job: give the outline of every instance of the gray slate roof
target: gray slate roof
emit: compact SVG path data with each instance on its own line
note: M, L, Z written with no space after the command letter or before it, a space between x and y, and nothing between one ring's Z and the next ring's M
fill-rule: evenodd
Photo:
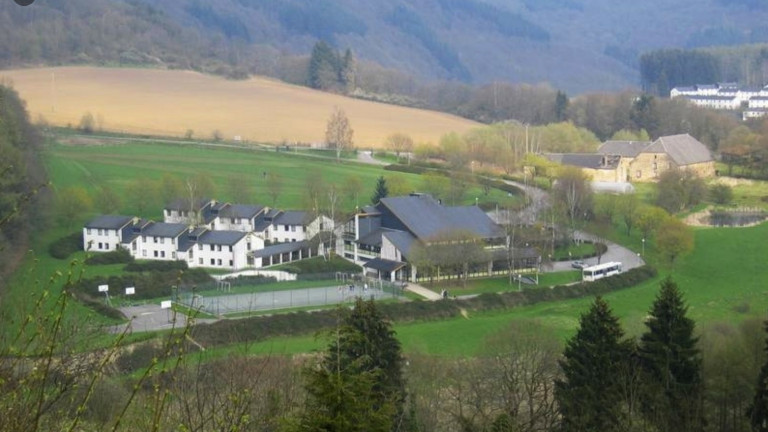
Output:
M475 206L461 207L447 207L440 204L429 195L407 196L383 198L379 204L389 210L396 218L400 220L415 237L423 240L433 238L441 234L453 231L468 231L483 238L495 238L504 236L504 230L492 221L480 208Z
M173 238L177 237L189 228L186 224L176 223L169 223L157 222L149 225L142 230L142 235L157 237Z
M144 228L153 223L152 221L145 219L141 219L135 220L132 221L122 229L122 244L129 244L135 240L136 238L140 236Z
M309 247L309 242L305 241L301 241L299 242L291 242L278 244L274 245L266 246L262 249L256 250L252 252L252 256L255 258L263 257L293 252Z
M276 216L273 222L276 225L304 225L307 221L308 217L308 213L303 211L286 211Z
M667 153L678 166L682 166L687 165L712 161L713 159L709 149L703 144L688 134L675 135L662 137L658 139L651 145L646 148L642 153Z
M234 245L247 235L247 233L238 231L207 231L198 237L198 243L203 244L226 245Z
M99 216L88 222L85 226L86 228L105 229L115 229L113 230L121 229L133 220L133 217L129 216L117 215L102 215L104 216Z
M243 218L252 219L264 210L264 206L254 205L232 204L229 205L221 211L221 216L226 217Z
M172 202L166 205L165 209L169 210L182 211L186 211L190 210L189 205L189 200L185 199L177 199ZM193 210L198 211L207 205L211 202L211 198L201 198L196 202Z
M619 155L623 157L635 157L645 148L652 143L648 141L624 141L610 140L605 142L598 148L597 153Z
M407 260L410 257L413 246L419 241L414 237L407 232L399 231L388 231L383 233L383 236L387 238L401 253Z
M374 258L364 263L362 267L370 268L381 271L386 271L390 272L398 270L406 266L407 264L402 262L389 260L380 258Z

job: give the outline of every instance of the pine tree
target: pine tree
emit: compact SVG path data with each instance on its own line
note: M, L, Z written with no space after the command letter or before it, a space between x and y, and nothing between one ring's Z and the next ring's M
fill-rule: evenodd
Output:
M387 197L389 192L387 187L386 180L382 175L377 179L377 183L375 189L374 194L371 199L372 204L378 204L381 199Z
M353 310L344 315L341 325L336 330L320 365L308 371L307 390L310 396L307 409L302 424L312 430L337 431L378 431L387 432L395 429L403 422L406 391L402 370L404 362L400 345L390 324L380 313L372 300L366 301L358 299Z
M340 62L338 54L330 45L323 41L318 41L314 46L311 54L308 71L308 85L314 89L329 90L336 89L339 85L339 78Z
M758 432L768 432L768 360L763 366L758 377L755 393L752 403L747 412L752 430ZM766 321L763 326L768 334L768 321ZM767 337L765 351L768 352L768 339Z
M687 308L675 282L668 278L661 283L661 289L655 300L646 323L648 330L642 335L639 346L639 354L646 378L643 399L643 408L646 419L660 430L679 431L700 431L703 427L703 416L701 410L702 386L700 353L697 347L698 338L693 335L695 322L686 316Z
M555 397L559 405L563 431L609 431L618 430L622 420L621 390L620 384L622 365L628 353L626 344L622 342L623 332L617 319L606 302L598 296L589 311L581 316L579 329L576 335L568 341L560 365L564 376L555 382Z

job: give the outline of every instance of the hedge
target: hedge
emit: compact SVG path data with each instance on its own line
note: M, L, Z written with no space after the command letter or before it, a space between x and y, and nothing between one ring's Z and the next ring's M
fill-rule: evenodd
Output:
M186 261L178 260L173 261L135 261L131 262L124 267L124 270L130 272L172 271L178 271L187 270L188 268Z
M78 251L83 250L83 241L82 232L76 232L74 233L56 240L49 245L48 252L51 256L57 259L67 259L69 256Z
M149 299L172 296L172 286L177 286L181 288L190 288L214 282L208 273L201 269L189 269L185 271L167 271L161 272L157 271L127 275L100 276L84 279L74 284L72 288L75 293L82 293L90 296L95 294L99 285L108 284L112 292L112 297L122 296L125 287L136 287L136 292L131 298L140 299Z
M118 249L110 252L98 253L88 256L85 261L86 264L95 265L104 265L124 263L129 263L133 261L133 259L128 250L122 249Z
M603 295L613 291L635 286L656 276L656 269L645 265L611 277L588 283L584 282L572 285L532 289L520 292L507 292L499 294L485 293L469 299L434 301L415 301L399 303L384 303L377 306L384 315L394 322L405 322L439 320L460 316L463 310L469 312L508 309L548 301L557 301L595 295ZM197 325L193 330L194 338L205 346L210 346L261 340L273 337L299 335L332 328L337 324L337 312L332 309L313 312L299 312L255 317L238 320L225 320L214 323Z

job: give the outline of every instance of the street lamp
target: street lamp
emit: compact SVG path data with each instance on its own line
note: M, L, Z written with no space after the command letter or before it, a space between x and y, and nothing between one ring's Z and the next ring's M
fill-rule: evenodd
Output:
M646 239L643 237L641 241L642 241L642 256L644 257L645 253L644 255L644 248Z

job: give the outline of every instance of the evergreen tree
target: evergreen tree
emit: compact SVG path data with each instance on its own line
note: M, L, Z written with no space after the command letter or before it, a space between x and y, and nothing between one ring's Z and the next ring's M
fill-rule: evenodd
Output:
M343 87L346 93L354 91L357 85L356 83L357 75L357 63L353 53L350 49L347 49L341 62L339 81Z
M752 430L758 432L768 432L768 361L762 367L758 378L754 397L752 403L747 412ZM764 324L765 331L768 332L768 320ZM767 337L765 351L768 352L768 339Z
M564 376L555 382L555 397L559 405L563 431L609 431L618 430L622 420L621 391L620 384L622 365L628 353L626 345L622 342L623 332L617 319L606 302L598 296L589 311L580 317L580 327L576 335L568 341L560 365Z
M648 330L640 337L639 354L644 371L646 387L643 398L643 408L646 419L660 430L675 431L698 431L703 429L703 416L701 410L702 386L700 353L697 347L698 338L693 335L695 322L686 316L687 308L675 282L668 278L661 283L661 289L655 300L646 323Z
M568 97L565 93L561 91L557 91L555 99L555 117L556 121L561 122L567 120L567 111L569 103Z
M352 311L346 313L337 329L320 365L308 371L307 390L309 394L308 407L301 424L307 429L329 431L386 431L398 430L404 419L405 383L402 375L403 359L400 345L390 324L378 311L373 300L365 301L358 299Z
M308 85L314 89L329 90L339 87L339 78L340 64L339 55L325 41L318 41L314 46L310 58L308 74Z
M378 204L381 199L387 197L389 192L387 187L386 180L382 175L377 179L377 183L375 189L374 194L371 199L373 204Z

